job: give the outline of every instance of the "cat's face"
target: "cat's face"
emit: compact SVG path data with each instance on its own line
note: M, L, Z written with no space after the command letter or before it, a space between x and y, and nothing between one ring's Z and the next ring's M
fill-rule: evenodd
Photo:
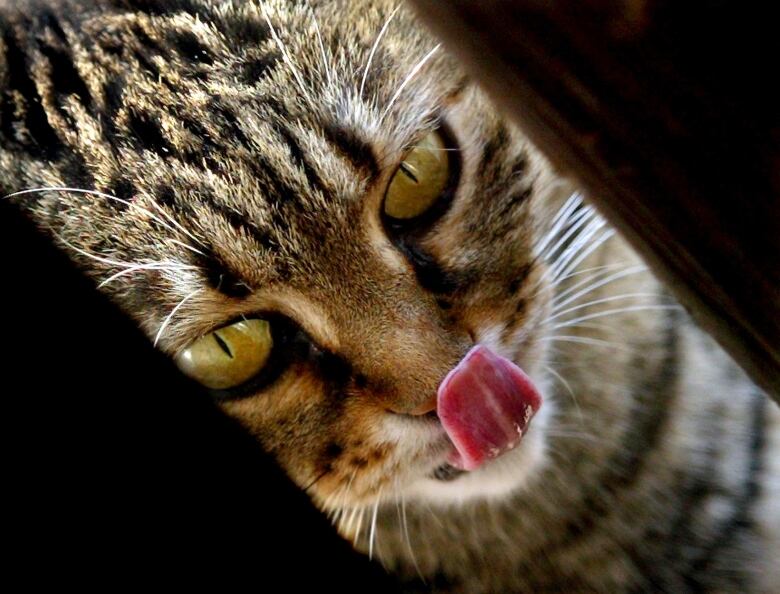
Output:
M226 411L237 417L324 508L367 506L402 495L440 502L503 494L525 483L542 464L549 405L545 405L518 447L474 472L455 476L445 464L453 448L433 410L439 384L477 342L520 365L544 391L542 326L550 301L533 245L548 217L552 187L541 158L495 110L409 16L380 1L367 3L322 3L313 9L284 2L251 4L196 19L187 13L95 19L93 60L104 64L100 99L112 123L95 122L74 103L61 116L72 120L97 189L130 201L73 199L59 235L81 253L84 263L159 345L196 378L205 378L201 358L212 359L209 383ZM428 190L422 204L404 202L414 190L399 167L405 162ZM89 220L89 234L72 224L81 217ZM421 142L428 152L421 162L412 155ZM220 347L231 361L213 363ZM400 204L388 202L400 191Z

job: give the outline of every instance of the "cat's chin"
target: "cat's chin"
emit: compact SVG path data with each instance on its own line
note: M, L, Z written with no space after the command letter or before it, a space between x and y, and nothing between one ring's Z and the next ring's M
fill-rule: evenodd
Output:
M531 428L518 447L472 471L459 471L445 464L431 469L431 472L408 485L404 492L408 499L423 501L430 505L455 505L484 500L498 500L506 498L528 486L534 477L538 476L546 461L545 430L548 423L549 412L542 407Z

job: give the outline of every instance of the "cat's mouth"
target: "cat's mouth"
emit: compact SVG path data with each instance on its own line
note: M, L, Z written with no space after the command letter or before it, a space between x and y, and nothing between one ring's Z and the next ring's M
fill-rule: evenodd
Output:
M467 471L457 468L448 463L444 463L436 468L429 476L429 478L444 482L450 482L467 473Z
M494 353L484 345L477 344L445 378L439 387L437 398L437 414L447 435L456 449L447 461L450 465L463 470L476 470L489 460L495 458L518 445L531 419L541 406L541 396L529 377L513 362Z
M520 442L532 418L541 406L541 396L527 375L516 365L507 359L494 353L484 345L476 345L445 378L438 389L436 415L454 448L445 463L437 467L429 476L440 481L452 481L467 472L477 470L487 462L515 448Z

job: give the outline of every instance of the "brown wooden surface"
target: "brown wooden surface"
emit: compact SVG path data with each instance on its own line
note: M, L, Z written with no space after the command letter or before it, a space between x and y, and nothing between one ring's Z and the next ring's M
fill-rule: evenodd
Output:
M410 0L425 20L465 64L559 167L577 176L599 208L624 233L703 327L713 334L757 382L780 402L780 106L780 94L774 90L780 70L780 46L769 2L763 5L726 0L715 2L575 0Z

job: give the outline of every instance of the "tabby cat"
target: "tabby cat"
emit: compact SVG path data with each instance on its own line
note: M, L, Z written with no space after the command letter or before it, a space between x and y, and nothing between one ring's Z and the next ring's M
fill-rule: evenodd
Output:
M52 236L187 374L207 387L228 414L238 418L355 546L399 576L408 591L479 593L555 592L780 592L780 424L777 410L691 322L629 249L513 125L497 114L481 92L403 7L384 0L44 0L22 3L0 0L0 189Z

